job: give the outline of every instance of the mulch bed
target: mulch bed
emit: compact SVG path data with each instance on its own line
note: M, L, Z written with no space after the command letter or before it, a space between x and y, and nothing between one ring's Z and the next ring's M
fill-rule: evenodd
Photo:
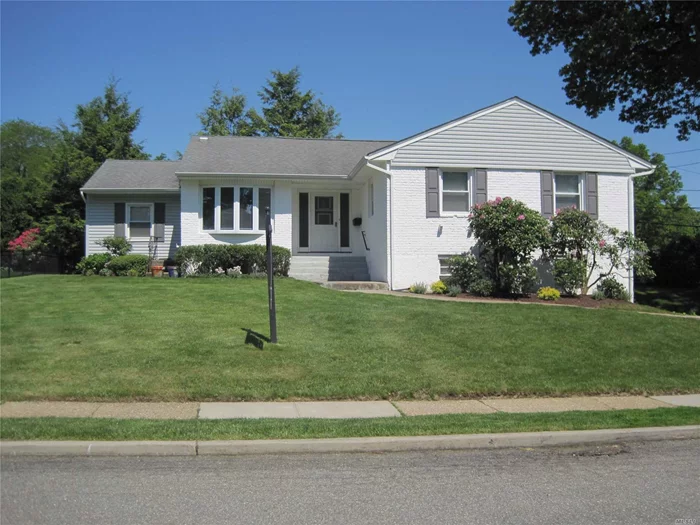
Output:
M624 301L609 299L596 300L589 296L576 296L578 297L562 296L558 301L548 301L539 299L536 294L531 294L526 296L514 297L484 297L473 295L466 293L461 293L455 297L450 297L446 295L441 295L427 294L423 297L445 300L469 301L474 302L487 302L502 303L506 302L519 303L531 303L548 305L575 306L585 308L600 308L608 306L625 304ZM410 292L401 292L403 293L410 294Z

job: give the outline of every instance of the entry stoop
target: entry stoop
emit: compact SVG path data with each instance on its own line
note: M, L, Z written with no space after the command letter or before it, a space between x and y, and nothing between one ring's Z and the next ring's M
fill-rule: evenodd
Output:
M298 255L291 258L289 276L297 279L321 283L341 281L357 281L370 282L370 277L365 257L359 256L331 255Z

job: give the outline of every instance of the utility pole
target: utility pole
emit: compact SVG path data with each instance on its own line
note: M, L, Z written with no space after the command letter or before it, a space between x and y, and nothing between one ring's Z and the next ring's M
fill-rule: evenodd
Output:
M269 316L270 326L270 337L271 343L276 344L277 340L276 313L276 309L274 285L273 266L272 243L272 225L271 220L270 207L266 207L266 239L267 261L268 287Z

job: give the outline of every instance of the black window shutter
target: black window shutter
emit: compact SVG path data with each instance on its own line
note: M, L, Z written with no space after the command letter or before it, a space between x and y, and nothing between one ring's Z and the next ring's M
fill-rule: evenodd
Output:
M309 248L309 193L299 193L299 248Z
M552 217L554 213L554 198L553 177L554 175L552 171L541 171L541 196L542 210L541 208L542 215L548 218Z
M119 237L126 238L126 203L118 203L114 203L114 236Z
M165 231L164 233L165 219L165 203L154 203L154 236L157 241L164 241Z
M349 226L350 220L349 193L340 193L340 246L344 248L350 247L350 241Z
M426 217L439 217L439 179L438 168L426 168Z
M477 204L486 202L488 200L487 195L487 171L482 169L477 169L475 179L475 203Z
M595 173L586 173L585 178L585 189L586 193L585 198L585 211L587 211L592 218L597 219L598 217L598 175Z

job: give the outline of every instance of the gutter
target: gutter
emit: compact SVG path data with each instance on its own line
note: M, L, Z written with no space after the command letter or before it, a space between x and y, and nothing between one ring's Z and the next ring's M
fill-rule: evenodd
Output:
M393 249L394 245L393 240L393 223L394 225L393 214L394 209L393 202L393 197L392 176L391 172L387 170L374 165L367 161L365 166L367 166L385 175L386 175L388 184L389 194L389 268L389 286L390 290L394 289L393 283L394 275L394 264ZM389 162L387 160L387 167L389 166Z
M654 173L656 168L655 165L652 169L642 172L632 174L628 176L628 231L634 235L635 231L635 213L634 188L633 179ZM635 303L634 288L634 270L630 269L628 277L628 288L630 292L630 302Z

